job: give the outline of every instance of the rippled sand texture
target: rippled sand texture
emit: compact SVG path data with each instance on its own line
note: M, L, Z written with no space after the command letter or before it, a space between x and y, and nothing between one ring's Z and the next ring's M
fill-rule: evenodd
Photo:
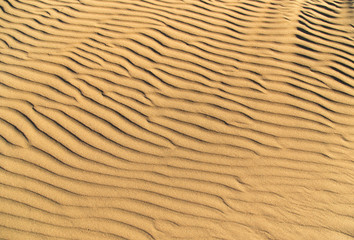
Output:
M0 8L0 239L99 239L166 240L170 239L221 240L342 240L354 238L354 30L354 5L350 0L77 0L1 0Z

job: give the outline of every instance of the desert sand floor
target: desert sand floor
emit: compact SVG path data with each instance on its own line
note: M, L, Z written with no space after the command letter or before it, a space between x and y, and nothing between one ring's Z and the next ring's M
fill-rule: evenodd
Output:
M352 0L0 0L0 239L72 239L95 240L99 239L164 240L174 239L215 240L354 240L354 4Z

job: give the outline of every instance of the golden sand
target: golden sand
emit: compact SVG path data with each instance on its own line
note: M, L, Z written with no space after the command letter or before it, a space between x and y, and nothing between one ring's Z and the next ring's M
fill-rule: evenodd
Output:
M185 240L354 240L354 8L352 0L32 0L0 0L0 239L78 239Z

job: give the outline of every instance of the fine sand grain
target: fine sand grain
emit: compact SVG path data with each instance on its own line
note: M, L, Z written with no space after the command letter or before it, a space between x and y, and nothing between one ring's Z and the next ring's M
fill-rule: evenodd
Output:
M183 239L208 240L354 240L354 6L352 0L0 0L0 239L71 239L94 240L107 239L156 240Z

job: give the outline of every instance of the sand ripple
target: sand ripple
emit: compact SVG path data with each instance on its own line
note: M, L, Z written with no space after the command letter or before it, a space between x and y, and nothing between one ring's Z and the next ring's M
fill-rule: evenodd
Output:
M162 0L2 0L0 7L0 239L7 239L201 239L310 239L354 239L354 59L353 1L347 0Z

